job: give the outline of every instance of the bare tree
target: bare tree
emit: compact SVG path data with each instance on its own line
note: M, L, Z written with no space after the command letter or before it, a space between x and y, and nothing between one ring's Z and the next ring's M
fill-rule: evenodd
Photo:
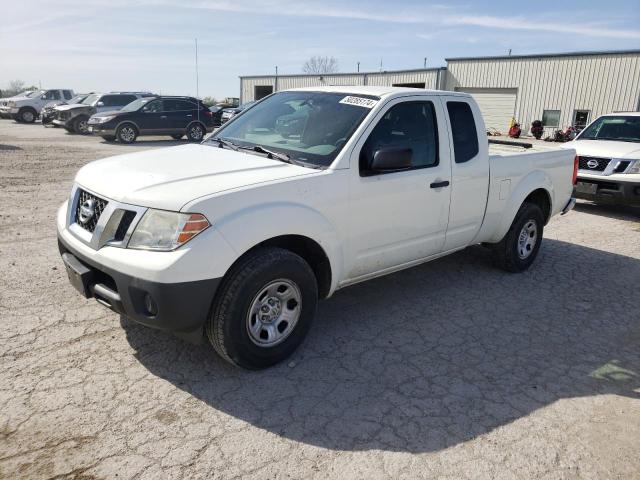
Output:
M309 74L323 74L338 73L338 63L337 59L333 57L328 57L314 56L305 62L302 68L303 72Z
M13 96L25 90L24 85L25 85L23 81L21 80L13 80L8 83L8 88L3 90L2 93L3 96Z

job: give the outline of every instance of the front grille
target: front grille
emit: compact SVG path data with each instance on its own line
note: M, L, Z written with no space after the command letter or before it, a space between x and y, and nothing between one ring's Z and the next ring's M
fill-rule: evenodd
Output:
M603 158L593 157L579 156L579 169L589 171L596 171L601 172L605 170L609 163L611 159Z
M132 222L136 215L136 212L128 210L126 210L123 215L121 219L115 234L114 236L114 240L119 241L123 240Z
M93 233L101 215L108 203L108 201L93 195L83 190L79 190L78 200L75 211L75 222L81 227L88 231ZM85 208L83 211L83 205Z

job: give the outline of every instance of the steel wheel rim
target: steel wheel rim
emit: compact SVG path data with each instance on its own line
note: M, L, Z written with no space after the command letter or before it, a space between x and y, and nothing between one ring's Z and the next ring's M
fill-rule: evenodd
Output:
M132 141L135 135L135 133L132 127L123 127L121 131L121 137L126 141Z
M530 219L524 225L518 237L518 254L519 258L524 260L531 255L537 242L538 234L538 230L536 222Z
M25 122L30 122L34 120L34 116L32 112L28 111L27 111L23 113L23 118Z
M81 133L86 133L88 129L87 121L85 120L83 120L78 123L78 128Z
M251 302L246 319L247 332L252 342L259 347L268 348L279 344L288 338L295 328L300 317L302 302L302 297L300 289L293 281L286 279L279 279L271 282L259 289Z
M201 139L203 135L202 128L199 126L195 126L191 128L191 138L195 140L199 140Z

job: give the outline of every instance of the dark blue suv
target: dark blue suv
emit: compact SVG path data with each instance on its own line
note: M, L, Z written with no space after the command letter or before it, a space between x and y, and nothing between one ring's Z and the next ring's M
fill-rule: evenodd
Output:
M88 131L109 141L117 140L122 143L133 143L138 136L151 135L155 136L168 135L175 139L180 139L186 135L188 140L196 142L202 140L206 133L213 131L213 113L201 102L194 97L171 96L157 96L137 99L120 110L104 112L93 115L88 121Z

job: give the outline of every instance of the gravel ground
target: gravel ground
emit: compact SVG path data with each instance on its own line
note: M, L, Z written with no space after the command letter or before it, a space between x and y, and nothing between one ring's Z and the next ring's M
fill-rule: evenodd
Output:
M317 321L308 339L289 362L260 373L238 370L219 360L207 346L193 346L164 333L141 327L76 294L68 283L57 249L53 214L70 190L74 172L87 161L123 152L172 145L177 141L142 140L132 147L103 143L100 139L74 136L58 130L0 120L0 318L0 478L170 478L367 478L499 478L578 479L640 478L640 216L637 210L580 204L569 215L554 219L546 229L546 241L532 270L516 276L493 269L485 249L477 246L422 266L346 289L321 304Z

